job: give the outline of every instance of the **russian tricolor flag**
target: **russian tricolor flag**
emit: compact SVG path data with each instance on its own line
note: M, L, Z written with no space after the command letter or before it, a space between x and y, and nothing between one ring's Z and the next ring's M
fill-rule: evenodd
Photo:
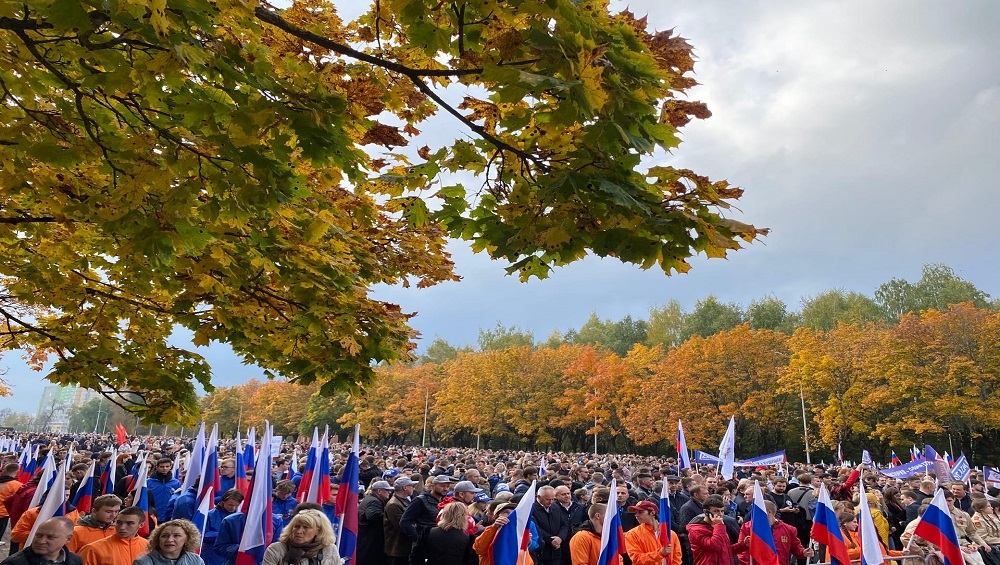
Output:
M39 506L42 502L42 498L51 487L56 478L56 465L53 452L56 451L53 449L48 452L46 459L43 463L38 485L29 504L28 508L33 508Z
M672 518L669 500L669 483L664 478L659 499L659 529L657 533L661 548L667 547L671 542L671 522Z
M915 530L914 534L937 546L943 555L945 565L964 565L964 560L958 538L944 494L943 490L938 489L932 501L920 518Z
M23 484L28 482L33 476L37 466L37 447L32 451L30 442L27 442L18 460L20 470L15 480Z
M360 425L356 425L352 449L345 466L337 498L337 511L340 521L338 535L339 548L341 558L353 564L356 552L358 531L359 481Z
M139 467L134 485L134 490L133 505L141 509L145 516L137 534L142 537L148 537L150 532L149 527L149 497L147 483L148 467L143 457L138 463Z
M314 431L311 444L307 454L307 460L303 470L297 494L298 502L314 502L314 500L310 500L310 494L315 495L312 484L317 462L317 454L319 447L318 427L314 427Z
M891 453L891 466L895 467L901 465L901 461L897 455L893 450Z
M536 484L534 480L515 508L508 516L509 524L498 531L490 547L493 565L516 565L520 552L527 552L527 548L530 541L530 532L529 523L531 519L531 513L532 505L535 499Z
M102 494L113 494L114 490L115 475L116 471L117 449L113 448L111 450L111 457L102 469L100 479L102 487L101 490Z
M237 450L235 457L235 488L245 493L249 491L249 487L250 483L248 479L246 471L247 471L243 457L243 450Z
M814 515L811 533L811 538L828 548L827 552L832 565L850 565L851 562L844 538L828 491L825 484L821 484Z
M678 423L678 429L676 449L678 456L678 470L691 468L689 453L681 420L679 418Z
M616 501L613 499L608 502L606 512L604 517L601 538L600 553L597 565L612 565L620 563L619 555L625 552L625 541L620 518ZM616 480L612 479L610 486L610 492L616 492Z
M755 481L754 497L751 512L751 520L749 550L750 556L757 565L778 565L778 558L770 523L764 502L763 493L759 481Z
M256 432L255 428L248 428L246 443L243 454L243 460L248 469L255 461L255 454Z
M92 508L93 491L94 483L94 476L96 460L92 460L86 475L77 490L71 504L74 508L82 514L89 514Z
M330 488L330 464L329 433L329 427L326 426L322 439L317 464L317 469L313 479L316 494L315 498L315 502L322 505L331 499Z
M239 546L236 558L236 565L257 565L262 562L264 553L273 536L271 497L272 491L270 470L271 462L269 450L271 435L270 425L266 420L262 440L262 448L257 455L249 496L245 499L243 511L246 515L245 528Z

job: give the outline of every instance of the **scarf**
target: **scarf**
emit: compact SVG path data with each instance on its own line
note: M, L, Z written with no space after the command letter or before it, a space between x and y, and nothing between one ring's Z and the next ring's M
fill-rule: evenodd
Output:
M320 543L316 541L303 544L297 544L291 541L286 542L287 550L284 562L290 564L297 565L304 557L308 558L310 563L314 562L322 547Z

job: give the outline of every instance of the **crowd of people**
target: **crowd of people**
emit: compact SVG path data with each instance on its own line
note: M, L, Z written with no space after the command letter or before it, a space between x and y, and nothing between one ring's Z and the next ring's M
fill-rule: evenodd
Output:
M800 464L737 469L734 477L723 479L714 467L680 468L674 458L484 450L372 446L360 453L357 546L352 565L507 565L493 563L493 544L522 499L532 494L529 544L519 553L517 565L598 565L604 519L611 509L619 515L624 535L622 553L610 565L749 565L750 517L755 485L760 485L780 564L823 558L822 551L809 537L821 485L829 491L852 560L862 553L857 519L863 504L870 510L884 556L911 556L920 563L938 558L937 547L913 533L919 518L938 489L943 489L967 565L1000 565L1000 492L975 473L968 482L943 482L926 473L898 481L862 464L854 468ZM93 459L97 469L117 453L114 492L105 494L96 479L90 511L82 514L73 508L38 525L39 507L30 504L39 483L38 474L22 484L17 478L23 471L16 452L4 453L0 482L0 534L10 525L10 553L1 565L55 563L95 565L235 565L247 519L240 507L248 493L236 487L237 439L220 442L219 472L221 487L202 530L194 525L198 486L183 489L186 456L194 448L189 438L139 437L111 452L108 439L100 436L31 436L19 438L40 445L39 460L51 451L63 458L73 455L67 476L67 501L82 486ZM297 500L308 444L286 441L272 456L271 541L255 560L257 564L341 565L336 532L343 513L335 506L350 448L331 453L330 498L321 504ZM147 466L148 513L136 506L133 470L139 453ZM660 497L665 483L670 509L670 543L659 538Z

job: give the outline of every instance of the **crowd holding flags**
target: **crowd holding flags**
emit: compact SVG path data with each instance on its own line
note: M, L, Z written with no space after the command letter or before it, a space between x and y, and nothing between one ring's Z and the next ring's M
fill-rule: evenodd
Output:
M758 565L778 565L778 556L774 541L770 523L764 502L763 492L758 481L755 481L755 485L751 513L751 519L749 549L751 559Z

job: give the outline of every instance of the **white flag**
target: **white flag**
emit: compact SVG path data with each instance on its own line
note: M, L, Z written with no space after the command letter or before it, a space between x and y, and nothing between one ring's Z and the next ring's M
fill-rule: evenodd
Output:
M720 467L720 475L726 480L730 480L734 477L735 455L735 424L734 417L731 417L728 428L722 440L719 451Z

